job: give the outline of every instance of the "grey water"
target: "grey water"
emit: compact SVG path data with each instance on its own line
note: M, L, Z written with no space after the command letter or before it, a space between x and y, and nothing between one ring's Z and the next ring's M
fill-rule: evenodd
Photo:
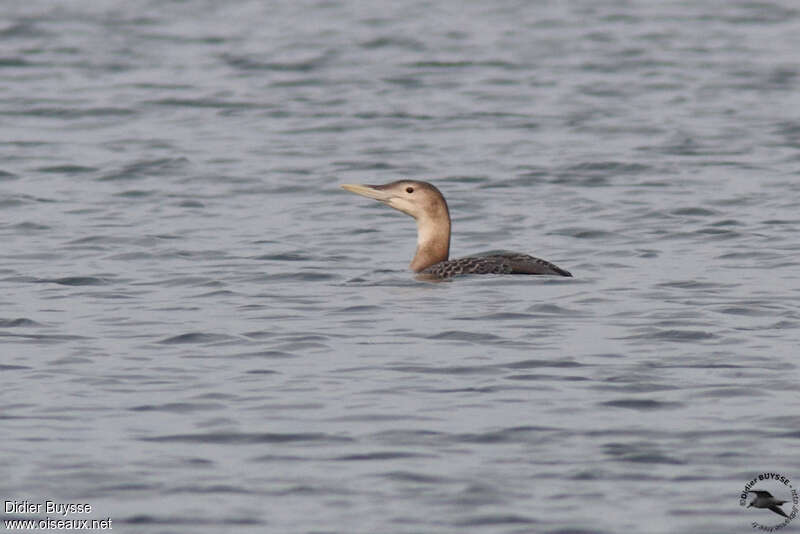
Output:
M738 504L744 483L764 471L800 480L798 367L800 332L800 6L792 0L750 1L404 2L328 1L29 1L3 3L0 22L0 495L5 500L90 504L92 518L110 518L116 532L479 533L750 532L752 522L775 523L779 515ZM504 248L545 258L572 272L575 278L479 276L438 283L419 281L407 270L417 239L412 218L338 188L341 183L384 183L402 178L432 181L445 193L453 218L453 256ZM7 512L3 519L59 517Z

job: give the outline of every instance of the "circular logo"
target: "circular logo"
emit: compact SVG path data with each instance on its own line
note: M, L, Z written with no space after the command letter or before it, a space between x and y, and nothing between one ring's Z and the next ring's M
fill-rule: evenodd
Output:
M746 483L740 495L739 504L753 514L752 528L770 532L778 530L788 525L797 515L800 511L800 500L797 489L793 487L791 480L783 474L763 472L759 474L751 480Z

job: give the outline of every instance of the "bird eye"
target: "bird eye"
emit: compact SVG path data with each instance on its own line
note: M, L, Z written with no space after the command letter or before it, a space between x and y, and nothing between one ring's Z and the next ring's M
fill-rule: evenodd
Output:
M407 187L406 190L407 194L408 192L409 194L414 192L414 188L412 187Z

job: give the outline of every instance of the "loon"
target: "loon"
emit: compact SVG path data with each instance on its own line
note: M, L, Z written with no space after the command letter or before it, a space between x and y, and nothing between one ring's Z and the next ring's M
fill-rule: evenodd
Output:
M433 184L421 181L402 180L382 185L341 184L342 188L353 193L382 202L416 219L418 232L417 247L415 255L410 264L410 269L422 277L438 278L442 279L464 274L506 274L557 275L571 277L571 273L547 261L524 254L503 251L491 252L450 260L449 254L451 222L447 205L444 196Z

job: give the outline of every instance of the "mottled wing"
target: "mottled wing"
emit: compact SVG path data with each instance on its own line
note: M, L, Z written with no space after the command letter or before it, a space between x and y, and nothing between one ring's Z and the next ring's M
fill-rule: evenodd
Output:
M444 261L433 265L422 271L422 274L432 275L439 278L449 278L460 275L469 274L511 274L511 267L507 263L492 261L486 261L486 258L481 258L467 257L451 260Z
M512 253L490 254L472 256L440 262L422 271L422 274L432 275L441 278L448 278L464 274L509 274L550 275L571 276L570 273L544 260L527 255Z

